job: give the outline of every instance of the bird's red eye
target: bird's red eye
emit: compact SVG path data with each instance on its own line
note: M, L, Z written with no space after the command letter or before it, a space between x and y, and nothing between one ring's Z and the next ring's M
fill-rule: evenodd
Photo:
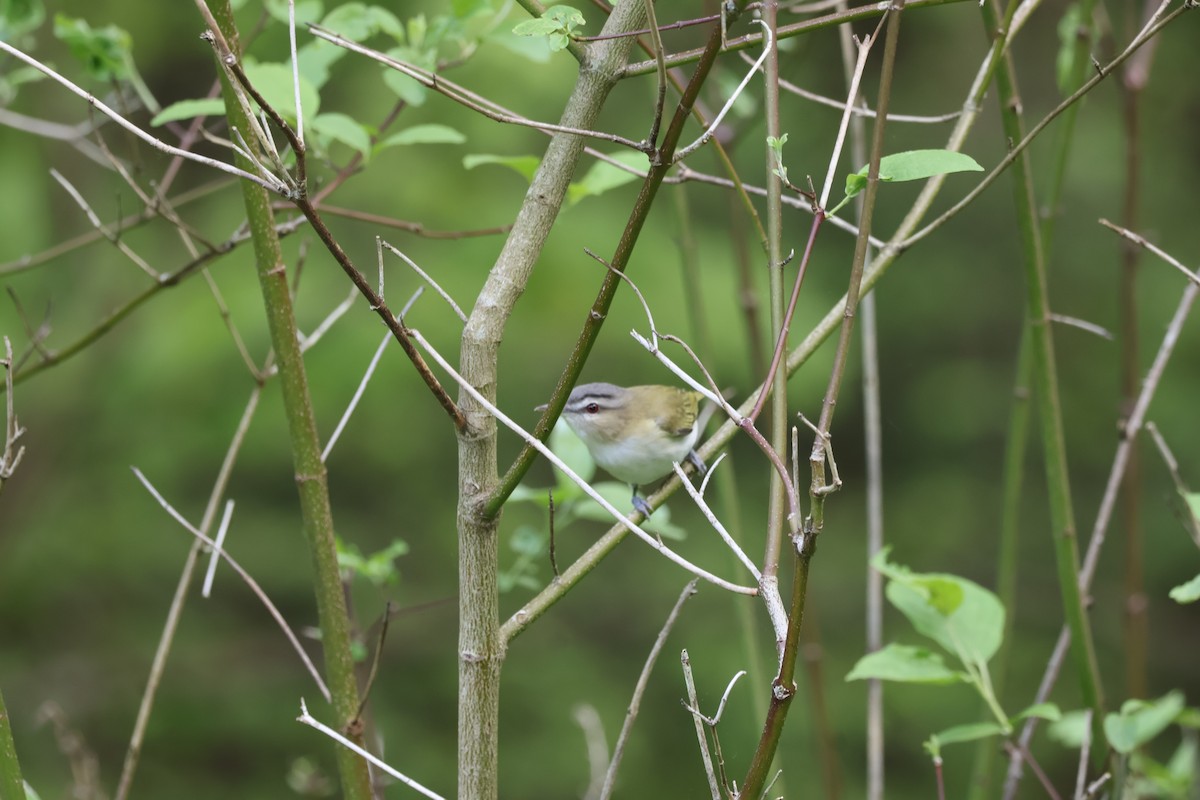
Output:
M585 408L588 414L593 414L598 413L599 407L597 403L589 403Z

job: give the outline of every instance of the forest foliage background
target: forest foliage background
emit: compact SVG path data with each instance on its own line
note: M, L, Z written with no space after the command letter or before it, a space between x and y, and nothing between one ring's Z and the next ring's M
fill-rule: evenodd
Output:
M17 385L14 395L27 453L0 498L0 677L25 775L47 797L64 796L72 781L62 743L39 717L53 703L97 759L101 785L114 784L188 538L135 481L129 466L140 468L185 516L197 521L253 384L203 277L163 290L80 354ZM905 255L878 287L887 540L900 563L995 585L1002 457L1024 310L1024 280L1008 182L1004 177L952 221ZM455 767L456 562L453 429L394 344L329 460L337 533L364 554L406 543L395 584L353 583L353 611L366 632L390 600L397 605L371 698L372 723L399 764L451 792ZM304 760L331 770L328 743L292 720L312 685L255 599L223 569L213 599L189 601L145 745L137 796L285 797ZM688 576L631 540L510 648L501 692L501 796L533 799L582 795L589 764L574 709L592 705L612 741L647 650ZM18 261L93 230L49 170L65 175L107 223L140 208L123 180L76 148L0 124L0 284L0 331L21 354L44 318L48 349L63 348L148 284L148 277L104 240L71 250L33 270ZM834 732L843 797L862 796L865 685L842 679L864 650L865 521L860 379L856 348L833 437L844 489L831 499L810 585L811 656L781 753L791 789L806 797L821 771L811 701L822 697ZM739 264L746 260L759 304L765 292L764 258L733 197L717 186L666 185L628 269L652 306L659 329L710 341L711 371L740 398L757 384L743 312ZM446 232L508 225L528 183L497 163L465 168L469 155L541 156L544 134L487 120L433 94L403 110L393 131L434 123L458 130L462 141L383 148L330 202ZM636 183L573 203L561 215L502 342L500 406L526 426L549 395L604 273L582 250L609 251L622 230ZM1120 240L1096 221L1121 218L1125 158L1120 86L1105 80L1082 104L1049 262L1053 311L1118 330ZM675 654L688 647L706 709L746 660L731 621L740 599L704 587L684 612L650 684L621 777L641 797L699 796L704 784ZM1200 249L1195 197L1200 168L1196 19L1190 14L1161 35L1141 105L1141 233L1192 266ZM236 509L229 547L297 628L315 625L309 562L300 544L293 475L277 388L269 381L230 484ZM215 79L212 52L191 4L54 0L25 48L103 97L53 30L55 14L123 28L149 91L164 104L205 95ZM1200 557L1173 511L1171 478L1147 440L1142 448L1142 526L1148 634L1146 697L1181 688L1193 704L1200 696L1196 607L1169 601L1166 591L1196 575ZM1118 438L1120 342L1061 325L1055 335L1074 500L1081 530L1090 530ZM929 115L955 111L987 46L975 2L906 10L892 110ZM1013 661L1005 696L1013 709L1027 705L1062 621L1038 446L1030 446L1024 485ZM508 32L526 14L517 7L448 77L533 119L555 120L578 71L575 61ZM932 797L932 770L920 743L932 732L973 718L975 701L969 690L890 685L886 691L888 797ZM403 250L463 304L471 302L503 242L503 234L436 239L366 221L331 217L331 227L358 264L373 265L377 234ZM322 433L336 425L384 331L361 299L305 357ZM1150 413L1193 486L1199 486L1200 327L1189 321ZM1122 534L1115 524L1091 595L1097 652L1111 708L1129 697ZM626 333L645 321L632 293L621 290L583 378L625 384L674 382ZM1038 120L1061 99L1055 81L1062 4L1045 3L1014 47L1027 119ZM283 240L287 259L304 264L296 302L301 329L312 330L351 288L306 227ZM348 56L334 64L320 106L374 126L396 102L379 66ZM260 359L269 343L248 247L218 258L210 269L248 351ZM790 97L782 121L791 176L822 177L840 112ZM844 293L853 237L827 226L818 243L792 329L806 331ZM782 77L834 98L846 92L833 31L782 41ZM1176 271L1145 258L1138 277L1139 363L1148 365L1183 285ZM759 89L753 83L719 134L748 182L763 185L767 171ZM99 121L78 98L45 81L23 85L3 102L13 112L72 125ZM187 204L187 221L213 242L228 239L245 217L232 182ZM609 100L598 127L639 138L653 100L654 77L625 80ZM744 439L731 446L748 531L763 526L767 467ZM156 221L121 231L121 240L166 272L189 260L172 226ZM746 760L760 725L746 683L734 689L722 728L728 760ZM430 293L415 304L408 321L445 352L457 351L460 323ZM828 343L788 383L789 406L817 416L832 354ZM689 532L683 547L700 564L726 559L696 510L677 492L669 519ZM988 170L1005 155L993 91L967 151ZM500 566L518 564L521 528L545 529L544 516L524 505L505 512ZM103 136L139 177L160 175L166 161L107 125ZM889 126L887 151L943 146L948 124ZM881 192L874 230L890 232L918 190L896 184ZM557 532L558 559L567 563L606 526L582 520ZM540 553L526 579L500 596L503 619L551 577ZM270 22L245 48L263 62L286 58L286 27ZM716 109L746 68L729 57L701 100ZM393 260L386 288L395 308L420 282ZM784 249L802 249L810 215L785 209ZM948 786L963 787L972 763L966 747L945 753ZM354 151L333 141L313 180L326 180ZM429 1L392 8L403 19L446 15L449 4ZM223 178L188 167L173 188L179 194ZM1044 764L1055 777L1072 776L1076 755L1065 749ZM970 189L975 177L953 176L935 214ZM690 5L660 2L662 23L696 13ZM252 1L238 11L243 32L253 30L263 11ZM1048 137L1030 148L1036 176L1052 155ZM683 30L667 38L670 50L696 46L702 34ZM890 608L885 639L915 639ZM501 465L518 452L516 437L500 434ZM1068 709L1080 700L1065 680L1054 699ZM552 472L539 463L525 482L548 487ZM1127 11L1114 3L1097 16L1115 27ZM586 34L598 31L601 13L588 4ZM696 290L705 330L687 311ZM701 280L686 276L683 259L694 256ZM718 172L711 154L701 153L697 168Z

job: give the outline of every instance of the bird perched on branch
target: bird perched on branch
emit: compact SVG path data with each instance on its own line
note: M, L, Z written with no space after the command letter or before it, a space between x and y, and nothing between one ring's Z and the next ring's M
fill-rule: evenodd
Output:
M652 511L646 501L638 495L638 487L662 478L671 472L674 463L691 462L702 476L707 468L694 449L708 415L699 409L704 395L693 390L661 385L642 385L626 387L600 382L576 386L570 395L561 417L585 444L595 462L615 477L633 486L632 502L635 509L648 517Z

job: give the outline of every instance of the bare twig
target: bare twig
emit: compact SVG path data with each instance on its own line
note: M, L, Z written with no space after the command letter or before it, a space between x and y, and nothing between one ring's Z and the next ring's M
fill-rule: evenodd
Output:
M261 177L229 164L169 145L146 133L95 97L47 66L0 39L0 51L5 52L46 75L75 94L138 138L160 151L183 159L192 161L250 181L272 192L287 196L290 190L286 183L274 176L270 179Z
M581 704L574 709L573 716L584 734L589 770L589 782L582 800L598 800L603 797L602 793L609 759L605 736L601 719L595 707L589 704Z
M233 568L262 603L286 636L325 698L330 699L329 690L298 639L277 608L258 584L241 565L223 550L218 550L221 557ZM176 510L170 505L135 466L132 472L166 512L198 540L216 550L216 543L193 526Z
M392 252L402 260L419 276L445 300L455 313L458 318L465 324L467 320L465 313L447 292L429 275L404 253L386 241L380 240L383 246Z
M226 503L224 512L218 530L208 567L203 581L201 595L206 599L210 597L212 584L215 576L215 572L228 530L234 508L234 502L231 498Z
M622 728L618 736L599 795L600 800L607 800L612 794L615 784L616 777L628 738L638 714L641 702L652 670L670 632L678 618L684 604L697 590L697 579L693 578L683 589L662 627L647 657L635 686Z
M0 491L13 474L25 451L24 446L17 447L17 442L25 431L19 424L15 409L13 387L13 371L14 367L11 341L4 335L5 358L0 363L3 367L6 399L4 438L4 448L0 456Z
M309 28L314 36L388 66L415 80L426 88L434 91L496 122L519 125L549 132L570 134L612 142L640 152L647 152L646 144L614 134L535 121L522 116L498 112L475 99L470 92L433 72L399 60L379 51L364 46L343 37L339 34L310 23Z
M681 662L684 675L688 699L687 707L691 710L703 762L710 789L712 800L721 800L721 788L716 777L704 727L704 722L699 714L693 710L699 705L688 652L684 649L681 655Z
M319 731L362 757L372 764L424 796L433 800L445 800L442 796L431 790L400 772L358 745L346 738L336 731L320 722L310 715L303 699L301 699L301 715L297 717L297 721Z

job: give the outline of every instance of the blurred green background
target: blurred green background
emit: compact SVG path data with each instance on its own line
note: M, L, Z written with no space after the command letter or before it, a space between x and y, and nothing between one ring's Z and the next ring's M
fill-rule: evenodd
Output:
M198 522L226 448L254 384L200 275L161 292L82 353L16 387L26 457L0 498L0 678L26 777L46 798L67 796L71 770L50 726L37 722L44 703L56 703L98 759L101 786L114 788L160 629L190 540L130 474L136 465L188 519ZM898 562L994 584L1000 468L1025 292L1008 178L1003 178L952 222L905 254L878 288L887 536ZM393 344L328 463L339 536L368 553L403 538L399 583L379 589L357 580L352 596L360 627L369 629L390 599L404 610L391 624L370 708L385 758L447 796L454 791L456 666L455 436L443 413ZM294 721L302 696L322 720L328 711L259 602L223 567L210 601L191 593L150 726L134 797L294 797L284 780L301 757L332 770L330 746ZM501 690L501 796L533 799L581 796L589 779L583 736L572 714L581 703L596 707L611 745L644 658L686 575L630 540L510 647ZM95 243L23 272L11 265L92 229L48 170L61 172L107 223L142 207L120 178L65 144L0 126L0 169L7 199L0 220L0 280L35 326L49 321L48 350L64 348L149 284L149 278L108 243ZM832 497L812 576L808 620L821 645L820 681L806 675L780 751L789 796L816 796L821 786L811 700L818 693L830 709L844 797L863 795L865 686L842 678L864 650L865 529L860 373L856 348L833 433L844 490ZM403 112L392 130L433 122L462 131L465 143L399 146L377 153L329 202L447 232L508 224L527 184L502 166L462 167L467 154L540 155L547 139L531 130L492 123L435 95ZM681 239L694 236L713 374L741 398L757 383L739 302L738 257L748 252L759 304L765 301L765 262L735 200L722 188L665 185L629 266L663 331L700 338L685 308ZM551 391L603 275L582 248L611 255L637 189L632 183L563 211L501 346L499 404L529 425ZM767 644L765 619L755 602L703 587L687 607L653 675L621 774L622 797L699 797L705 789L676 656L688 647L704 709L712 712L730 676L747 663L734 606L749 602ZM1116 330L1119 242L1095 220L1121 218L1124 161L1118 84L1106 80L1083 103L1050 263L1052 309ZM1186 263L1198 263L1195 187L1200 168L1196 20L1187 16L1162 35L1143 102L1141 231ZM237 505L228 546L298 629L315 624L315 612L277 386L269 382L229 485ZM1200 692L1196 609L1169 601L1166 590L1197 574L1200 558L1170 509L1172 486L1158 456L1144 446L1145 577L1150 617L1149 696L1180 687L1194 704ZM1117 440L1119 343L1060 326L1056 342L1076 511L1083 538L1090 531ZM46 10L129 31L134 59L151 91L163 104L205 95L215 75L199 17L189 4L60 0ZM958 109L987 45L974 2L906 12L892 110L915 115ZM1026 475L1013 667L1004 701L1010 713L1028 704L1062 620L1037 443L1031 442ZM566 53L531 61L498 40L522 15L518 12L448 77L533 119L556 121L578 70ZM976 718L976 702L967 689L886 688L888 797L930 797L935 784L921 741L934 731ZM433 239L331 216L330 227L362 270L373 275L375 235L402 248L468 310L504 238ZM333 431L383 332L362 300L306 356L322 435ZM1189 321L1150 414L1176 451L1184 478L1199 487L1200 327ZM1095 638L1110 707L1125 699L1121 530L1113 526L1093 591ZM647 326L633 295L622 289L583 378L627 384L674 380L626 334ZM1054 76L1060 2L1040 8L1015 47L1027 119L1036 121L1059 101ZM307 333L349 292L348 280L304 228L284 242L290 265L304 262L296 312ZM793 326L795 342L844 293L853 238L827 225L818 243ZM786 155L793 179L823 176L839 115L828 107L785 98ZM335 64L321 106L376 125L396 102L377 66L352 55ZM234 324L258 361L268 344L250 251L243 247L211 265ZM831 30L784 43L783 77L834 97L844 92L835 34ZM1145 259L1138 294L1142 365L1152 357L1184 283L1172 269ZM760 82L754 83L721 132L744 179L761 186L765 172ZM735 472L750 553L761 552L767 466L741 439L714 480ZM720 734L732 775L742 774L760 729L750 694L768 690L744 681L733 691ZM70 125L89 120L87 105L54 84L22 85L9 110ZM648 124L653 78L620 84L601 118L600 127L640 139ZM681 493L669 502L687 557L729 576L734 566ZM208 241L225 241L244 217L232 184L179 210ZM120 233L156 269L171 273L190 260L173 228L160 220ZM426 293L407 319L452 359L460 325L436 297ZM100 95L47 22L14 42ZM828 345L790 381L789 405L815 419L828 375ZM145 187L160 177L167 161L108 124L103 137ZM992 95L966 151L989 169L1006 152ZM949 125L891 125L887 150L943 146ZM886 237L915 198L916 186L884 187L874 230ZM581 522L558 532L558 562L565 565L605 528ZM1070 783L1076 755L1039 738L1039 758L1061 786ZM261 62L286 57L286 30L273 22L246 47ZM30 336L10 297L0 298L0 331L23 353ZM512 565L511 531L546 521L527 506L504 515L501 565ZM415 276L390 258L386 292L395 309L419 286ZM728 57L702 99L715 109L746 67ZM960 796L970 771L970 747L946 751L949 796ZM802 249L810 217L787 209L783 248ZM392 9L400 18L446 15L450 4L423 1ZM974 186L971 175L950 177L936 213ZM172 192L207 184L215 173L186 165ZM662 2L660 24L696 14L692 4ZM885 638L918 641L889 608ZM500 598L505 618L532 595L519 587ZM671 51L697 45L702 34L685 30L666 39ZM254 30L262 10L250 2L238 12L243 31ZM1048 138L1031 148L1035 172L1051 158ZM501 433L501 467L519 450L516 437ZM1067 678L1053 697L1066 708L1079 702ZM545 487L553 478L542 462L526 482ZM712 153L702 152L693 168L719 173ZM334 143L331 165L346 164L352 151ZM588 5L586 34L598 31L601 13ZM319 163L312 178L327 182L333 168Z

